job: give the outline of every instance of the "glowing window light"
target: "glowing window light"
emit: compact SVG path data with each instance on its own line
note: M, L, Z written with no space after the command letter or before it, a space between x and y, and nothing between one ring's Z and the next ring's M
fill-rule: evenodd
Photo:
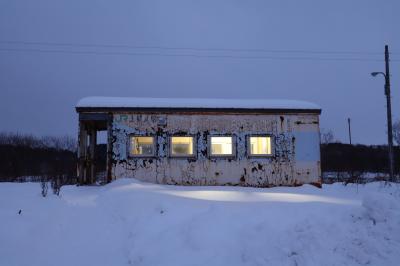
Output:
M233 154L233 140L231 136L212 136L211 138L210 136L211 148L211 155L214 156L232 156Z
M272 155L271 138L270 136L251 136L250 139L249 144L250 142L249 149L249 154L255 156L259 156Z
M170 155L174 157L174 156L178 157L183 156L181 157L190 156L194 156L194 138L190 136L172 136L170 140Z
M131 145L130 154L134 156L153 156L155 152L155 141L154 137L150 136L132 136L131 139Z

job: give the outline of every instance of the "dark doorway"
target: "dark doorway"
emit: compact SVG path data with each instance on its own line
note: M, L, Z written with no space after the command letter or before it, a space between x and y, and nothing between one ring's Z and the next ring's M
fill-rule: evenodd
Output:
M111 131L111 124L112 122L111 115L106 113L79 113L79 141L78 158L79 158L78 165L78 179L81 184L105 183L111 181L111 166L110 162L112 146L110 142L109 135Z

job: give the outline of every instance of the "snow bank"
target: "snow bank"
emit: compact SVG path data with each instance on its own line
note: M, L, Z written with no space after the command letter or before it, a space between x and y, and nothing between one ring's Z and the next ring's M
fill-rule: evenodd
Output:
M363 198L362 205L366 210L366 216L370 218L374 223L379 222L387 222L393 220L400 220L400 198L396 198L392 195L388 194L376 193L369 193Z
M0 265L142 265L146 266L167 265L208 265L319 265L398 265L400 258L400 241L398 205L393 205L396 198L389 194L395 192L396 187L384 187L376 183L360 186L324 185L323 189L307 186L293 188L281 187L264 189L236 187L192 187L170 186L142 183L132 179L123 179L102 187L82 187L64 186L59 197L50 194L47 198L41 197L39 185L31 183L20 184L0 183ZM379 222L373 223L371 217ZM388 198L392 197L388 205Z
M302 101L290 100L257 99L223 99L189 98L141 98L119 97L87 97L82 99L77 103L76 107L93 107L110 108L114 107L137 108L231 108L254 109L294 109L317 110L321 109L317 104Z

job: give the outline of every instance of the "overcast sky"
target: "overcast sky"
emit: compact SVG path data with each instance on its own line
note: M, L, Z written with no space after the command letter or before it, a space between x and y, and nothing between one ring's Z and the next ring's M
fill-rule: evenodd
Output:
M65 0L0 0L0 131L15 131L40 135L77 135L77 116L73 107L81 97L92 96L256 98L298 99L318 103L322 108L321 127L333 130L336 138L347 142L347 116L352 118L353 142L379 145L386 142L386 111L382 77L372 78L369 73L373 71L384 71L384 45L388 44L392 54L391 70L392 74L393 118L400 118L399 106L400 102L400 1L337 0L333 1L201 0L196 1L182 0L128 0L99 1Z

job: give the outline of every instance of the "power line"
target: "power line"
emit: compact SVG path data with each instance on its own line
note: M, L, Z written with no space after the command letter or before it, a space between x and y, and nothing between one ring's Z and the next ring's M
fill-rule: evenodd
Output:
M79 47L108 48L113 48L136 49L147 49L170 50L177 50L200 51L212 51L216 52L220 51L231 52L248 52L255 53L253 52L264 53L280 53L303 54L333 54L338 55L342 54L355 55L380 55L383 53L377 52L372 52L350 51L323 51L301 50L276 50L272 49L252 48L208 48L186 47L155 46L140 46L120 44L99 44L77 43L46 42L19 41L4 40L0 42L0 43L7 44L32 45L67 47Z
M342 57L338 58L318 57L304 57L282 56L251 56L229 55L216 55L194 54L181 54L153 53L145 52L141 53L133 52L120 52L90 51L64 50L57 50L21 48L0 48L0 51L17 52L25 52L48 53L73 54L98 55L119 55L142 56L152 56L175 57L184 57L207 58L222 58L245 59L259 59L282 60L295 60L318 61L351 61L374 62L382 62L383 60L379 59L357 58L350 58ZM399 61L399 60L392 60L392 62Z

